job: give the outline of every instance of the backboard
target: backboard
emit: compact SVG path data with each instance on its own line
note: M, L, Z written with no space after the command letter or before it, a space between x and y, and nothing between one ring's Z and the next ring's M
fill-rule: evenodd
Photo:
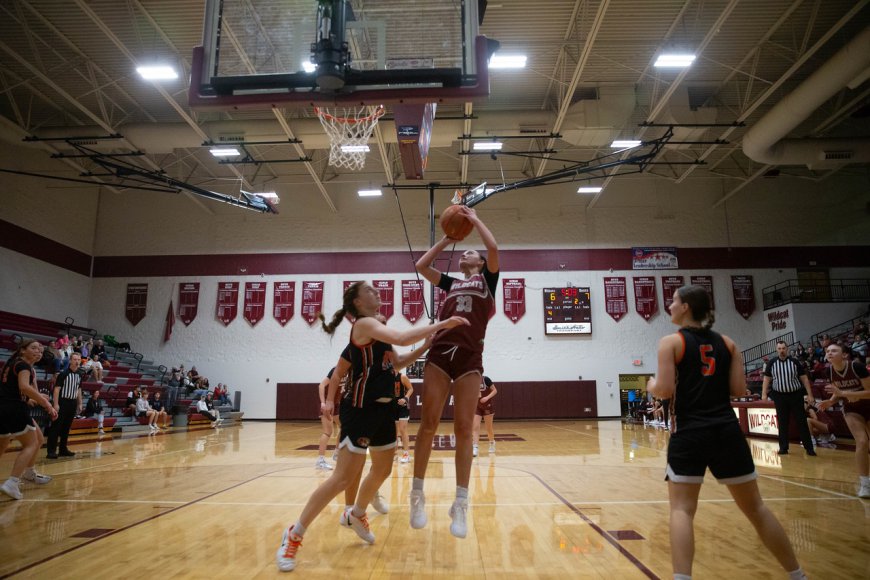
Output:
M339 104L374 105L393 103L428 103L469 102L489 95L487 64L491 42L478 35L480 0L351 0L321 3L316 0L206 0L203 45L194 49L189 98L192 108L221 110Z

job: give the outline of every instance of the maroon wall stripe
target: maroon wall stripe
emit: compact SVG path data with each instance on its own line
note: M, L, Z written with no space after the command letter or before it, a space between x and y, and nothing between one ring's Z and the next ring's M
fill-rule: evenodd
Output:
M413 259L408 252L398 251L376 252L336 252L185 255L95 257L94 277L140 277L183 276L322 274L413 273L413 261L423 253L415 251ZM820 247L677 248L680 270L705 270L753 268L840 267L870 267L870 246L832 246ZM506 250L500 252L501 270L506 271L615 270L632 270L630 248L604 249ZM457 267L459 252L453 255L453 271Z
M35 233L4 220L0 220L0 246L22 254L71 271L86 276L90 276L91 255L85 253Z

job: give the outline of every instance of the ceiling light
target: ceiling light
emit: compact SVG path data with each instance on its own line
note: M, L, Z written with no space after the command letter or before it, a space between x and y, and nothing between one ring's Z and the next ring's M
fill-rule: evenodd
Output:
M367 145L341 145L340 150L344 153L348 153L369 152L371 148Z
M473 150L480 151L498 151L502 149L503 143L499 142L475 142L473 145Z
M178 78L178 74L172 66L166 65L146 65L135 68L137 72L144 80L173 80Z
M309 61L303 61L302 63L302 67L303 71L307 73L311 73L315 71L317 66L313 63Z
M690 66L696 58L694 54L661 54L653 65L656 67L663 67L684 68Z
M631 148L640 146L643 143L639 140L614 140L609 147L614 148Z
M603 188L599 186L582 186L578 189L577 193L597 193L602 192Z
M265 199L278 199L278 195L273 191L269 192L256 192L252 194L255 195Z
M236 156L240 155L240 151L234 147L215 147L210 149L210 153L215 157L227 157Z
M493 55L489 62L489 69L500 69L525 68L527 59L526 55Z
M379 189L362 189L358 191L358 196L363 197L367 197L382 196L382 191Z

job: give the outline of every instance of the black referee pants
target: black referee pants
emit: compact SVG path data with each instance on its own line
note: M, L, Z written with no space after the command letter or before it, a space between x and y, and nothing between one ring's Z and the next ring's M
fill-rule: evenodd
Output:
M788 393L771 391L771 397L774 401L777 418L779 437L779 451L787 451L789 447L789 439L790 423L793 417L797 424L798 430L804 449L809 451L813 450L812 438L808 425L804 408L804 396L806 392L803 388L797 391Z
M76 413L78 403L77 399L60 399L59 406L58 418L52 422L49 428L47 438L47 452L50 454L57 452L58 440L60 440L60 448L62 452L68 449L67 445L70 429Z

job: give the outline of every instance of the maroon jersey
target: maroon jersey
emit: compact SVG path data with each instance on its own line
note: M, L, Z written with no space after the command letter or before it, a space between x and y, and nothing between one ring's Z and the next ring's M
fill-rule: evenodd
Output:
M856 361L852 361L846 365L846 367L842 373L834 369L833 365L830 366L829 373L830 383L838 388L842 391L863 391L862 380L870 375L865 367Z
M492 393L493 387L493 383L490 378L486 376L482 376L482 380L480 386L479 398L483 398L488 396Z
M448 346L458 346L473 351L482 351L490 313L495 307L494 294L499 274L484 270L484 274L476 274L462 280L442 274L437 287L446 291L447 295L440 309L439 320L445 320L453 316L460 316L469 320L470 326L459 326L439 332L433 342L433 347Z

